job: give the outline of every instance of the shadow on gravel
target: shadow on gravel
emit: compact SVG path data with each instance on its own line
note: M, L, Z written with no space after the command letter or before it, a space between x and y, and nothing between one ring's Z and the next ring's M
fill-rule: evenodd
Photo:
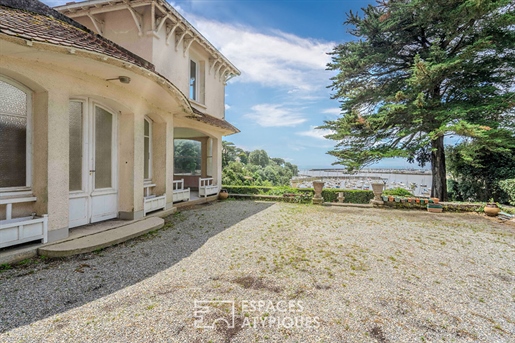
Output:
M103 250L64 259L47 260L39 258L26 261L12 268L0 265L0 333L58 314L93 301L139 282L169 268L189 256L202 246L208 239L270 207L274 204L245 201L226 201L184 209L167 218L165 228L127 242Z

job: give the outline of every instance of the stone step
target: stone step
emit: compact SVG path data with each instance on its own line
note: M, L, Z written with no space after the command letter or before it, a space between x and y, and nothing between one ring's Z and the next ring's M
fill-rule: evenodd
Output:
M45 246L38 249L38 254L41 255L54 258L71 256L90 252L112 246L142 235L149 232L164 227L164 219L156 217L151 217L133 223L79 238Z

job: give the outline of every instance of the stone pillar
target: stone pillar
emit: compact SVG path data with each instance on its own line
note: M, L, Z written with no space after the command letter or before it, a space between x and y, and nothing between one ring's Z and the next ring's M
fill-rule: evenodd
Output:
M200 139L201 145L201 178L205 178L208 176L207 173L207 137L203 137Z
M118 182L119 201L118 204L119 217L122 219L128 219L130 220L142 217L143 213L136 212L135 205L135 149L134 150L136 133L135 122L135 117L134 113L120 112L118 119L118 159L119 163L118 174L119 175Z
M47 159L46 163L48 172L46 181L48 225L48 238L49 242L68 237L69 215L69 95L60 89L56 89L48 92L48 112L46 117L48 129L46 133L47 149ZM33 146L37 150L38 141ZM41 122L41 115L36 122ZM41 135L38 134L38 140L41 139Z
M162 121L154 121L152 129L152 163L153 161L152 170L152 182L157 185L154 189L154 194L157 196L163 195L166 189L167 167L166 155L167 153L167 123Z
M321 181L313 181L313 185L315 193L313 200L313 204L321 204L323 203L323 199L321 194L324 186L325 182Z

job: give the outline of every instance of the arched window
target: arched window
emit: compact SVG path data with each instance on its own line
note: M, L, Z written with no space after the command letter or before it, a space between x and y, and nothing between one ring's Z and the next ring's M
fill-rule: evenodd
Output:
M31 186L31 112L32 104L30 91L23 86L6 78L0 77L0 191L4 192L6 191L21 190Z

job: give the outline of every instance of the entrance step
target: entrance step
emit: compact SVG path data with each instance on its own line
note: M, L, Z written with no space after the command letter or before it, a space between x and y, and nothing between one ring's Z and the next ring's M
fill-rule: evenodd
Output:
M54 258L71 256L90 252L112 246L142 235L151 231L164 227L164 219L156 217L151 217L133 223L79 238L45 246L38 249L38 254Z

